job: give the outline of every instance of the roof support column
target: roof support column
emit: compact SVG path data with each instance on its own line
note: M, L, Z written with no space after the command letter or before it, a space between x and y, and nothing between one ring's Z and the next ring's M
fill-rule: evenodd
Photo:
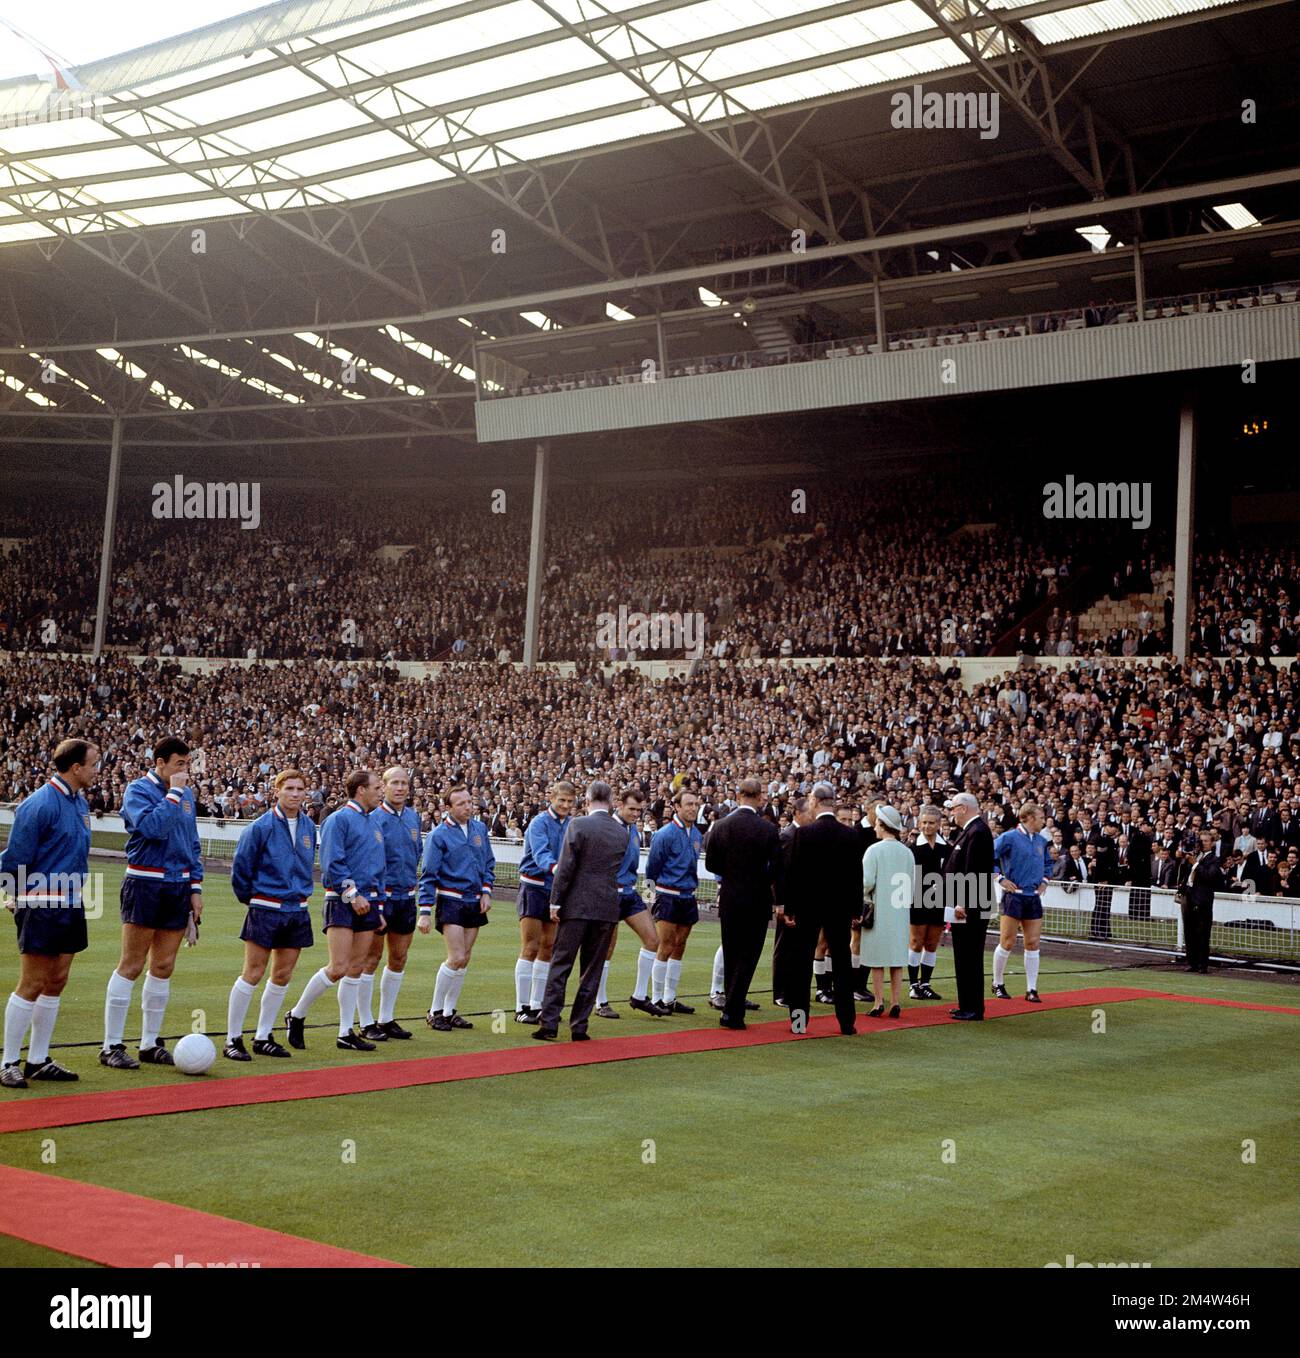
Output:
M1195 469L1196 446L1194 409L1190 397L1185 397L1180 413L1179 426L1177 491L1175 521L1173 654L1184 662L1188 656L1193 594L1192 554L1194 537Z
M96 618L93 645L93 658L98 659L103 649L111 590L112 564L115 530L115 522L120 480L123 421L119 414L113 418L109 471L104 525L102 541Z
M545 560L546 513L549 475L549 441L543 440L536 443L535 452L534 489L530 541L523 661L526 668L533 669L537 664L542 584Z

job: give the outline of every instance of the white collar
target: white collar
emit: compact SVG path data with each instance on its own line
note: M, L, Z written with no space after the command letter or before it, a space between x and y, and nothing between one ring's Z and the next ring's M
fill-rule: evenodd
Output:
M369 814L363 809L359 803L352 799L348 799L345 805L349 808L364 816Z
M69 785L56 773L49 776L49 782L59 790L62 795L71 798L73 794Z

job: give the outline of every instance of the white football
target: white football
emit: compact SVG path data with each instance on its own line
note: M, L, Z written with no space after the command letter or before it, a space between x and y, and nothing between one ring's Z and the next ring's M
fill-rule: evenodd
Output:
M206 1035L199 1033L191 1033L179 1040L173 1050L173 1057L176 1070L188 1075L202 1075L214 1064L216 1053L215 1046Z

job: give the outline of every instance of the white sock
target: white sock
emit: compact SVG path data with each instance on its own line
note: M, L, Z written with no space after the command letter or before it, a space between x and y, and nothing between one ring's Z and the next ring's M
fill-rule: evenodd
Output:
M995 986L1000 986L1004 984L1006 965L1011 953L1000 944L995 948L993 964L993 981Z
M339 1011L339 1037L346 1036L353 1031L353 1021L357 1006L360 978L344 976L337 984L337 996Z
M601 977L598 990L597 1001L597 1006L605 1006L608 1002L607 985L610 966L609 960L606 960L603 965Z
M658 960L657 955L651 967L651 980L652 984L651 997L654 1002L662 1001L664 993L668 963Z
M134 984L114 970L111 974L107 984L105 1006L105 1036L103 1050L107 1051L113 1046L123 1043L124 1030Z
M268 1040L276 1025L280 1008L288 989L287 985L276 985L267 980L264 988L259 1010L259 1016L255 1036L255 1040Z
M928 967L933 968L937 961L937 952L932 950L924 950L920 955L921 965Z
M456 1012L460 995L466 978L468 966L461 969L452 971L452 979L449 984L447 996L444 1003L444 1014L449 1017Z
M289 1012L294 1018L305 1019L309 1009L316 999L335 986L336 982L329 977L325 968L322 968L310 978L299 1000Z
M516 961L515 974L516 1000L516 1012L529 1008L531 994L533 965L532 960L520 958Z
M444 1011L445 1000L453 979L456 974L445 961L440 966L435 979L435 986L430 1009L430 1013L435 1015Z
M1026 974L1026 989L1036 991L1038 978L1040 959L1040 951L1036 950L1032 951L1025 950L1024 955Z
M711 995L723 994L725 982L725 970L723 950L720 945L716 950L713 962L711 985Z
M23 1039L31 1022L35 1006L34 1002L22 999L14 992L9 998L5 1011L4 1028L3 1064L8 1065L16 1063L20 1057Z
M920 951L909 949L907 955L907 965L910 967L919 967L921 964L922 954Z
M357 1000L358 1026L363 1029L374 1024L373 1005L374 973L369 973L357 978Z
M532 965L531 994L530 1006L535 1012L541 1009L550 968L550 963L537 960Z
M678 988L682 967L682 961L673 959L666 962L666 978L664 988L664 1003L671 1003L676 1000Z
M394 971L386 965L380 979L380 1000L379 1021L381 1025L395 1021L395 1009L397 1000L404 978L404 971Z
M170 979L163 980L156 977L151 973L147 973L142 986L142 1024L141 1049L147 1049L156 1045L163 1022L170 991Z
M651 980L652 969L655 963L657 954L653 951L642 947L638 953L636 981L632 998L641 999L646 999Z
M815 989L820 990L825 990L824 978L828 970L828 963L826 959L814 959L813 966L814 977L816 978Z
M242 1037L245 1019L255 991L255 987L247 983L241 975L234 983L229 996L227 1034L228 1042Z
M32 1018L28 1060L35 1064L42 1064L49 1059L49 1048L60 1004L60 997L41 994L34 1003Z

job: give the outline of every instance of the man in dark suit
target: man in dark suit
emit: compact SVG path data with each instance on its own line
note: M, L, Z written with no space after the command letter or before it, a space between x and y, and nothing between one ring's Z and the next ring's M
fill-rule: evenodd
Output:
M994 905L992 881L994 854L993 835L980 813L978 801L972 793L962 792L944 802L959 830L943 867L945 882L945 904L954 908L951 933L958 994L957 1008L950 1010L950 1016L961 1021L983 1021L984 1015L985 940Z
M1152 884L1152 862L1153 836L1150 824L1143 820L1141 825L1132 829L1129 833L1127 882L1132 888L1129 894L1129 918L1146 920L1150 918L1150 888Z
M553 875L550 910L552 919L558 924L538 1028L531 1036L541 1040L555 1040L564 1003L568 979L575 961L580 958L581 976L570 1019L572 1041L588 1040L587 1024L597 996L609 944L619 920L619 892L617 879L629 841L626 826L612 816L612 788L603 781L592 782L587 791L587 814L570 822Z
M720 879L718 900L724 972L724 998L720 1026L744 1030L747 994L764 944L772 910L775 881L783 866L779 834L774 824L761 814L765 798L758 778L747 778L739 785L736 809L712 825L704 842L706 868Z
M794 926L785 990L790 1012L792 1032L805 1032L809 1011L812 964L819 931L824 931L831 960L836 1015L842 1035L856 1033L851 966L850 923L863 912L862 860L865 850L860 829L840 824L835 815L835 790L831 784L819 781L812 790L813 822L796 830L784 879L778 883L778 897L789 925Z
M773 998L777 1005L786 1007L786 976L791 928L781 907L778 903L774 933L772 960ZM814 817L810 797L798 796L792 804L793 823L779 831L782 851L782 872L778 879L783 878L788 868L795 832L801 826L811 824Z
M1184 881L1182 910L1183 916L1187 970L1207 975L1214 894L1226 889L1226 880L1220 858L1214 853L1215 833L1212 829L1201 832L1201 850Z

